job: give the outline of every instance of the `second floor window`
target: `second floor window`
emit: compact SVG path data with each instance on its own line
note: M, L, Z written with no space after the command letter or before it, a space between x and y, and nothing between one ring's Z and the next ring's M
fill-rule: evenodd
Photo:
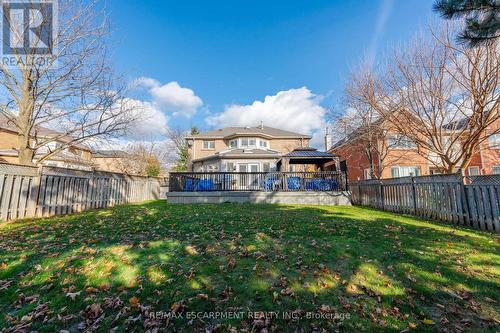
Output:
M230 140L229 143L229 147L232 148L237 148L238 146L238 141L236 140Z
M409 138L405 136L399 135L393 135L388 138L388 142L389 148L404 149L413 149L417 147L415 143Z
M240 140L241 148L255 147L256 145L256 139L254 138L241 138Z
M203 149L215 149L215 141L203 141Z
M495 134L490 136L488 139L489 147L493 149L500 149L500 132L499 134Z

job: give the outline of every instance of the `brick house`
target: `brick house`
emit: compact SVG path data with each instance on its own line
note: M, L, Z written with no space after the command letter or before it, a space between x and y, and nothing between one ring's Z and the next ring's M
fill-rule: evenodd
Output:
M279 160L286 154L297 148L308 147L311 136L283 130L261 125L254 127L228 127L187 136L189 161L187 170L196 172L207 171L212 172L221 171L254 172L264 172L277 170ZM290 165L288 171L302 171L303 165Z
M76 143L45 160L40 164L44 165L86 170L92 170L92 163L91 159L92 155L90 148L82 144ZM19 160L16 148L18 144L18 132L14 123L8 118L4 114L0 113L0 162L18 164ZM33 162L38 165L37 160L51 149L55 149L62 144L66 144L70 139L69 137L61 136L61 133L44 127L37 127L37 135L40 140L44 140L56 137L59 139L46 143L48 144L37 150Z
M387 135L387 139L381 139L376 145L384 145L388 147L383 162L381 176L377 171L379 168L378 162L379 158L375 152L374 157L375 173L377 177L384 178L393 178L409 176L429 175L439 173L439 170L424 156L429 153L417 148L416 144L409 139L395 132ZM348 177L350 181L370 179L370 164L365 150L367 145L362 136L355 132L347 138L336 143L327 151L339 156L340 160L346 162L348 170ZM468 167L464 172L465 175L481 175L500 174L500 134L496 134L491 136L481 144L478 151L473 157ZM491 128L487 129L487 134L493 133L500 126L500 122L496 122Z

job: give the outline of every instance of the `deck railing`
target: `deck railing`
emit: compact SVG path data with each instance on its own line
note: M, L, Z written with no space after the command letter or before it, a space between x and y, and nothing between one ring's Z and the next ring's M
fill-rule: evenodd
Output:
M283 191L287 192L292 191L346 191L348 186L345 173L330 171L324 171L320 172L194 172L170 173L169 186L169 192L193 192L216 191L257 191L276 192Z

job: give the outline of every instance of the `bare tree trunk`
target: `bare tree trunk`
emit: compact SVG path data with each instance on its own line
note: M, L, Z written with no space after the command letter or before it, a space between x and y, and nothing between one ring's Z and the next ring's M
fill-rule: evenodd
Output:
M34 94L31 76L31 71L25 68L23 68L21 77L23 81L21 87L19 103L19 114L17 118L18 140L18 145L19 163L25 165L33 165L33 160L35 153L31 136L31 120L33 112L33 99L32 97Z

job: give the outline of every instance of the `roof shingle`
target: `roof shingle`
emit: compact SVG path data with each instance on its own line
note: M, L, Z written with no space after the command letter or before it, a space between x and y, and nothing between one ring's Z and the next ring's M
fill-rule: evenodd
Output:
M254 127L227 127L215 130L207 131L199 134L186 136L186 138L224 138L236 135L261 135L278 138L311 138L311 136L293 132L274 128L266 126L258 126Z

